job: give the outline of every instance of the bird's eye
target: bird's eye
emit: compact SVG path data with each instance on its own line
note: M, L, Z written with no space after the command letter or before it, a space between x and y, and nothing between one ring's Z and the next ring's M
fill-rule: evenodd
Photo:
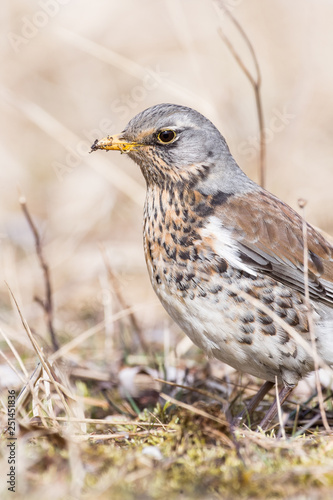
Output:
M160 132L159 131L158 137L157 135L159 141L166 144L171 142L175 139L176 135L176 133L172 130L167 129Z

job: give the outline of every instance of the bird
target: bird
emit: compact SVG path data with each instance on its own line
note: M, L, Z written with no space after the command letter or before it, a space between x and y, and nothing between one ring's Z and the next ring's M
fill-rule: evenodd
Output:
M278 398L282 405L299 381L315 369L313 343L319 359L329 366L333 367L333 247L321 233L310 225L292 208L249 178L236 163L223 136L210 120L194 109L176 104L162 103L148 108L132 118L122 132L95 141L90 150L117 150L128 155L140 168L146 183L143 223L143 238L145 258L152 287L166 311L192 341L210 357L216 358L237 370L262 379L266 381L246 410L251 414L275 383L283 385ZM263 429L267 428L276 415L279 402L275 401L260 424Z

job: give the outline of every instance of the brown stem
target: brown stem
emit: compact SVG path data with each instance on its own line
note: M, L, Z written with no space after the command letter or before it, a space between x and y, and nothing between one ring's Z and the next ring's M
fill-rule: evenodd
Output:
M298 202L299 206L302 211L303 223L302 222L303 245L303 263L304 285L305 290L304 297L307 310L308 321L311 344L313 350L313 354L316 386L318 394L318 399L320 411L324 427L327 432L330 432L330 428L328 423L324 405L322 390L319 374L318 356L317 352L315 336L314 330L313 309L310 302L309 283L308 248L308 227L305 218L305 208L307 201L303 199L299 199Z
M33 235L35 244L36 252L39 262L43 272L45 291L45 300L35 297L35 299L42 307L45 313L48 328L51 338L52 344L54 351L59 350L59 345L53 325L53 306L52 291L49 267L44 257L40 236L28 209L25 197L21 196L19 200L22 210L25 216Z
M118 281L112 269L109 261L106 254L105 248L101 245L100 247L106 270L119 304L122 309L128 309L128 305L125 300L119 289ZM150 349L144 337L144 335L135 315L132 311L129 315L129 319L131 323L133 330L137 335L140 344L142 349L146 353L150 353Z
M262 82L260 69L257 57L253 46L246 33L240 24L236 19L221 1L216 1L217 4L229 18L239 32L250 52L254 63L256 76L254 78L229 39L223 32L221 28L217 29L221 38L228 48L234 58L250 82L254 90L257 114L259 127L260 141L259 167L260 185L265 188L266 184L266 145L264 131L264 122L263 109L261 95L261 82Z

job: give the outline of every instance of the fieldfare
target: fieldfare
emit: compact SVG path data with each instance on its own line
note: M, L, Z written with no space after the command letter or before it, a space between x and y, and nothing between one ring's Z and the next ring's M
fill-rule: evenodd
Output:
M164 308L194 343L209 354L237 369L267 381L250 404L249 412L253 409L277 380L284 385L279 395L281 404L302 377L315 369L311 352L310 327L312 323L318 356L328 365L333 366L333 248L328 241L289 206L248 178L235 162L222 135L210 121L193 109L173 104L161 104L146 109L131 120L122 133L95 141L91 149L117 150L125 152L139 165L147 185L143 224L145 256L151 283ZM261 424L266 428L278 409L274 403ZM290 326L303 340L303 345L292 335ZM307 280L304 272L305 258L308 269ZM305 298L306 289L309 295L309 303Z

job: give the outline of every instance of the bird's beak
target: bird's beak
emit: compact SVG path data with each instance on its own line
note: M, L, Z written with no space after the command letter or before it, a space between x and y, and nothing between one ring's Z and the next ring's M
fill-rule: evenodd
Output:
M100 140L96 140L91 147L91 152L98 150L96 149L109 150L118 150L122 152L122 153L126 153L143 145L136 142L131 142L124 140L121 136L121 134L116 134L118 135L108 136Z

